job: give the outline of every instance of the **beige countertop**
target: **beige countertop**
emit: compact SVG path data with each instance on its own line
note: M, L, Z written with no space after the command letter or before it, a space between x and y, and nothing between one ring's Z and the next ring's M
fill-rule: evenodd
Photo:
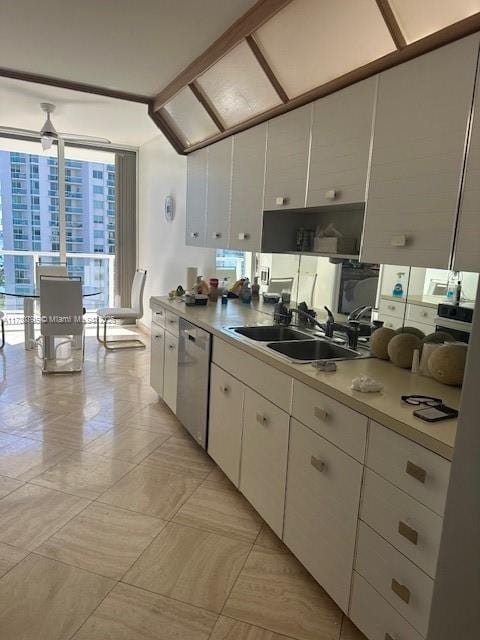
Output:
M371 358L337 362L337 372L320 372L308 364L292 363L247 339L228 331L228 327L272 323L273 306L259 302L248 305L231 299L226 306L210 303L205 307L199 306L187 307L183 302L171 301L165 297L151 297L150 306L160 305L216 336L243 350L296 379L340 401L359 412L448 459L452 459L458 421L452 420L436 423L427 423L413 416L414 408L401 402L400 396L407 394L422 394L442 398L445 404L458 409L460 402L460 389L443 385L431 379L394 366L389 362ZM352 379L361 375L366 375L381 381L385 388L380 392L367 394L351 390Z

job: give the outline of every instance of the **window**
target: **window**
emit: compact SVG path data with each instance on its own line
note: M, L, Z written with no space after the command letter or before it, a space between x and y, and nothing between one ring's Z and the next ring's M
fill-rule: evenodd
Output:
M0 192L3 197L0 207L0 282L11 290L23 293L27 285L34 281L34 264L38 254L49 261L59 259L60 239L58 193L58 167L57 158L51 155L54 149L46 153L38 152L40 146L38 142L31 142L32 154L0 150ZM115 179L114 155L108 152L92 150L77 150L67 145L65 167L65 215L66 219L65 240L69 273L80 276L88 286L97 286L101 291L100 295L84 300L88 309L112 306L113 283L115 260L115 215L108 218L108 230L111 234L106 241L107 228L105 216L107 183L114 193ZM0 308L21 309L22 301L17 304L16 299L4 297L0 302ZM113 201L111 214L115 212Z
M216 253L216 270L223 272L231 272L231 274L225 273L225 277L228 277L232 279L237 279L241 277L250 275L249 260L250 255L245 252L233 250L218 249Z

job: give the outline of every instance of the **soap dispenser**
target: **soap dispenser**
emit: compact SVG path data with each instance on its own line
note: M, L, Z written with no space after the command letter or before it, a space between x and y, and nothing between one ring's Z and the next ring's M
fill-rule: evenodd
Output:
M405 274L405 272L398 272L397 275L397 280L394 285L392 292L392 296L397 298L401 298L404 297L404 290L403 281L402 279Z

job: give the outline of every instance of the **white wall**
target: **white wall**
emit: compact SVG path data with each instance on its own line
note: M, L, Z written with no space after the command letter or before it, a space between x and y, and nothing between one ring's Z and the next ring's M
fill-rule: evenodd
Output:
M150 321L149 298L153 295L164 295L179 284L185 285L185 271L187 266L197 266L199 274L208 276L215 271L215 250L187 247L185 243L186 157L178 155L163 136L163 134L139 148L138 184L139 194L138 255L138 267L147 269L147 277L144 296L145 314L142 322L148 325ZM170 224L166 221L164 215L164 200L167 195L173 196L175 203L175 218Z

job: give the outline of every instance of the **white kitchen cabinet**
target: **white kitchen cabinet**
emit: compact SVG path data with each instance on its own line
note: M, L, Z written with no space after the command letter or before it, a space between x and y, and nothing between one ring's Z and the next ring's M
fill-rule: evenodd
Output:
M264 210L287 209L305 207L308 166L312 105L308 105L272 119L268 123L265 183Z
M363 465L296 420L291 420L285 514L284 539L286 544L345 612L348 608L363 469Z
M187 180L186 203L186 244L193 246L205 246L206 238L206 201L207 179L207 169L208 149L206 148L193 152L187 156Z
M245 397L240 487L241 491L262 517L278 536L282 537L289 433L289 415L247 387Z
M164 401L175 414L176 412L177 390L178 364L178 337L165 330L165 344L164 367L163 396Z
M368 189L364 235L360 259L366 262L447 268L450 262L467 128L473 92L479 37L475 34L381 73L379 77L370 178Z
M243 384L217 366L213 362L211 366L210 389L209 422L208 453L218 465L235 486L239 487L241 449L242 445L243 411L245 388Z
M232 155L232 138L230 137L208 147L206 213L206 246L214 248L224 248L228 247L230 216L231 177Z
M365 202L365 200L377 77L373 77L313 102L312 136L307 198L307 207L324 205Z
M479 223L480 217L480 69L477 77L476 92L474 103L473 117L468 151L457 231L456 244L454 254L453 269L461 271L480 272L480 227Z
M350 617L358 628L364 633L369 640L423 640L422 636L360 575L355 572L352 587L352 598L350 608Z
M265 167L267 124L265 123L233 136L232 176L229 248L247 251L257 251L261 249L261 244Z
M150 384L160 397L163 398L164 390L164 364L165 342L165 332L164 328L152 323L151 334L151 348L150 371Z
M362 575L390 605L400 613L422 636L426 636L427 631L434 584L433 580L364 523L360 523L355 564L355 571Z

